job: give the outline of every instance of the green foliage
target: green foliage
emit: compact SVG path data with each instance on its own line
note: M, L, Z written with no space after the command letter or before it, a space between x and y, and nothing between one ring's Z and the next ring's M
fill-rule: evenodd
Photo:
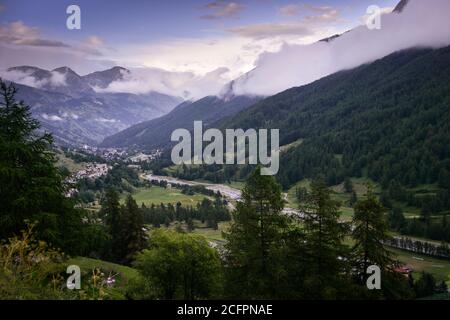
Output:
M354 191L353 184L351 180L352 179L346 178L344 181L344 189L346 193L353 193Z
M0 94L3 99L0 103L0 199L0 239L4 239L20 232L25 226L26 219L37 223L36 228L39 239L46 241L68 253L79 253L84 248L81 221L81 212L73 208L73 203L64 197L63 192L62 180L58 170L55 166L55 160L54 155L51 151L52 137L47 133L38 136L39 123L31 117L30 108L23 103L15 101L16 89L12 84L8 85L0 80Z
M414 283L414 287L416 294L417 298L421 298L430 296L434 294L437 287L435 278L430 274L422 271L421 278Z
M107 275L99 268L87 269L83 268L81 276L83 280L81 290L70 291L66 287L66 269L73 261L69 262L64 254L59 250L53 248L43 241L36 239L33 225L29 225L19 236L14 236L0 245L0 299L25 299L29 300L58 299L121 299L125 298L114 288L115 279L111 281L116 275L111 274Z
M204 199L194 207L190 206L183 206L179 201L175 206L170 203L166 205L162 203L159 205L152 204L150 207L142 206L144 217L144 222L158 228L163 224L169 224L173 222L186 222L195 220L199 220L202 222L206 222L207 227L213 228L217 228L218 222L225 221L229 221L231 218L227 206L227 201L217 196L214 201L204 197Z
M342 273L345 272L345 259L348 255L347 248L344 246L343 241L349 230L348 226L344 223L339 221L340 214L339 209L339 203L331 199L330 195L331 191L327 187L325 181L320 178L311 182L311 191L306 200L300 204L300 209L304 216L303 220L305 236L305 266L307 273L305 284L311 298L337 298L339 290L338 285L342 279Z
M88 178L84 178L78 181L77 188L79 191L78 199L84 202L88 202L93 199L89 194L101 193L112 188L120 192L132 192L136 188L142 186L142 182L140 180L136 170L123 164L116 164L112 168L106 175L95 179Z
M289 218L281 213L284 205L280 187L272 176L262 176L258 167L249 178L242 192L242 201L237 203L237 207L233 215L233 221L228 233L224 235L228 242L225 244L228 293L234 297L249 298L259 298L278 297L282 295L280 281L284 276L282 256L284 234L288 228Z
M364 284L367 278L366 271L369 265L376 265L382 270L389 270L393 264L391 257L391 253L384 247L384 243L390 239L389 230L385 214L386 210L375 196L371 187L369 185L365 200L361 200L355 204L354 209L353 226L352 237L355 241L353 250L356 266L359 271L359 276Z
M142 291L138 296L142 298L142 292L145 292L149 295L144 298L177 299L204 299L217 297L220 293L221 287L221 271L220 260L217 251L209 246L205 238L197 235L181 233L174 231L158 229L153 231L151 235L151 243L150 248L138 255L135 264L142 277L140 283L140 287L144 290L134 290L131 292Z
M32 224L22 231L20 236L14 236L0 245L0 297L5 298L14 299L23 298L28 299L58 297L60 293L57 287L61 281L61 276L57 274L59 270L59 263L65 259L61 252L50 247L43 241L36 240L33 229L34 227ZM43 293L35 292L40 287Z
M124 205L121 206L119 202L119 195L113 188L107 191L102 203L102 208L100 214L104 219L111 237L109 256L115 261L126 264L130 264L134 260L134 256L140 251L146 247L147 241L146 231L144 228L144 218L143 211L137 205L134 199L128 194Z

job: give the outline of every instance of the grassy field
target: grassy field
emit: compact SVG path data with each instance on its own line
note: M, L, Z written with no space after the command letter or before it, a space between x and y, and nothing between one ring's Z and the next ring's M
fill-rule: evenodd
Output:
M140 206L143 202L147 206L153 204L151 203L158 204L162 203L166 204L170 203L175 204L178 202L185 206L188 205L195 205L199 202L203 200L207 196L200 194L188 195L182 194L180 190L173 188L166 189L161 187L153 186L149 188L139 188L136 192L132 194L133 197ZM123 194L121 197L121 202L123 202L127 194Z
M67 261L68 265L75 265L79 266L82 272L91 272L93 269L98 268L105 272L111 272L114 274L118 274L125 280L129 280L137 278L138 274L137 270L130 267L125 266L105 261L84 257L76 257Z
M91 281L90 278L95 269L100 269L104 273L104 277L112 277L117 281L113 288L107 290L111 294L110 298L115 299L125 299L125 295L128 287L131 281L138 279L139 275L138 270L125 266L101 260L84 257L76 257L71 259L66 263L69 265L76 265L80 267L82 277L81 281Z
M351 220L353 216L353 208L349 207L347 204L350 199L350 194L345 193L344 190L343 184L331 187L333 192L332 199L340 201L342 205L340 209L342 214L341 216L342 220L347 221ZM298 202L296 198L296 189L302 187L309 189L310 187L310 181L305 179L299 182L289 189L287 193L287 202L286 207L294 208L298 208ZM366 189L365 185L368 181L367 179L360 178L356 179L352 179L354 189L359 199L363 198L367 190Z
M73 160L65 156L63 152L58 152L57 155L57 159L56 166L59 167L65 167L72 173L74 173L84 169L85 167L85 163L77 163Z
M343 183L330 187L333 192L332 199L340 201L341 205L342 219L347 221L351 219L353 215L353 209L348 205L351 195L345 192ZM381 193L380 186L369 179L361 177L362 178L352 178L353 187L359 200L364 199L367 191L366 183L371 183L374 187L376 195ZM310 181L307 179L300 181L288 190L287 202L286 206L292 208L298 208L298 202L296 198L296 189L302 187L309 189ZM405 204L394 201L394 205L402 209L406 218L416 218L420 217L420 208L406 206ZM410 190L422 194L426 194L435 192L437 187L434 185L422 185ZM438 215L433 218L440 219L442 217Z
M203 236L208 240L219 244L223 244L225 241L222 232L228 230L229 226L230 226L230 222L220 222L218 225L218 230L215 230L211 228L207 228L203 223L202 225L199 221L195 223L196 228L193 231L193 233L202 235Z
M236 189L241 190L244 188L245 184L245 182L241 181L231 181L231 183L224 183L224 185L226 185Z
M445 281L450 286L450 260L439 259L406 251L395 249L388 249L395 254L397 259L413 270L413 275L414 279L420 278L420 274L422 271L426 271L434 276L438 282Z
M296 189L299 188L304 187L308 189L309 189L310 183L310 181L305 179L306 180L301 180L288 190L287 195L287 200L286 207L293 208L298 208L299 203L298 202L296 196Z
M230 222L218 222L218 229L216 230L206 227L206 223L200 223L202 222L194 219L194 223L195 229L191 232L194 234L198 234L203 236L209 241L213 242L217 244L221 244L225 243L222 232L228 230L229 226L230 226ZM176 227L176 223L172 223L169 227L169 229L173 229ZM183 229L187 230L187 225L183 222L181 225ZM166 228L165 226L161 226L161 228Z

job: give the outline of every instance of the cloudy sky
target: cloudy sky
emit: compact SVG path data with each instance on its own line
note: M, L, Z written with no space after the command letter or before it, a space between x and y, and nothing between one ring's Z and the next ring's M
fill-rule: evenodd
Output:
M229 1L225 0L212 1L192 0L175 1L171 0L158 1L80 0L76 1L52 0L31 1L27 0L0 0L0 68L26 64L30 64L49 69L65 65L82 74L116 65L128 67L148 67L180 72L191 72L201 75L226 67L229 72L225 76L231 79L252 69L259 54L278 50L283 43L309 43L328 36L345 31L359 24L369 5L376 4L383 8L392 8L399 0L330 0L320 1L270 0ZM66 25L66 8L71 4L77 4L81 9L81 30L67 30Z
M27 79L27 75L8 74L5 70L10 66L30 65L48 69L67 66L82 75L116 66L124 66L132 71L125 80L112 83L105 91L140 93L156 91L195 100L210 94L220 95L231 90L235 94L271 95L291 87L306 84L337 71L355 67L399 50L419 46L439 47L450 44L450 0L411 0L401 13L390 13L400 0L214 0L166 0L162 1L140 0L42 0L38 1L18 0L0 0L0 76L16 82ZM81 9L81 30L70 30L66 27L67 7L76 3ZM381 29L369 30L365 24L368 7L377 5L383 12ZM337 39L328 43L317 41L336 34L343 34Z

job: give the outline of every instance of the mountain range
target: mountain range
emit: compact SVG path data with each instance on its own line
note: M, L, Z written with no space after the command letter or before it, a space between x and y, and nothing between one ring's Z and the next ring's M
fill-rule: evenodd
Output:
M127 147L134 146L149 150L162 147L167 147L170 143L170 138L171 134L175 129L182 128L192 131L194 121L202 121L204 126L211 126L218 121L246 109L262 99L261 97L243 96L233 96L226 99L213 96L208 96L194 102L184 102L178 106L168 114L152 120L140 123L107 138L99 145L103 147Z
M111 82L121 80L129 71L124 68L118 67L81 76L68 67L57 68L51 71L29 66L10 67L6 72L6 79L15 82L18 92L18 98L30 105L33 116L41 122L43 129L52 132L56 141L62 144L77 145L87 144L94 145L99 143L106 137L140 122L158 117L167 113L184 100L180 98L156 92L151 92L146 94L114 93L102 92Z

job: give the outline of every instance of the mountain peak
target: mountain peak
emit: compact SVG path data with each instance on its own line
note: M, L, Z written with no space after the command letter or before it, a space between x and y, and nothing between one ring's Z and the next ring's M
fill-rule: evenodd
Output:
M105 88L109 86L112 82L117 81L123 79L125 75L131 73L128 69L118 66L114 67L106 70L94 72L82 77L89 82L87 83L93 87Z
M16 72L24 74L24 75L32 77L39 81L45 79L47 79L51 77L51 75L50 71L39 68L34 66L25 65L21 66L11 67L6 70L9 72Z
M46 71L46 70L33 66L25 65L21 65L23 66L17 66L8 68L7 70L10 71L16 71L29 72L42 71Z
M75 75L79 77L79 75L74 71L70 68L66 66L61 67L57 68L51 71L56 72L58 72L64 74L70 74Z
M123 67L119 66L114 66L116 67L112 67L112 68L108 70L120 71L124 71L129 72L129 70Z
M396 6L393 11L393 12L397 13L401 13L406 6L409 2L409 0L401 0Z

